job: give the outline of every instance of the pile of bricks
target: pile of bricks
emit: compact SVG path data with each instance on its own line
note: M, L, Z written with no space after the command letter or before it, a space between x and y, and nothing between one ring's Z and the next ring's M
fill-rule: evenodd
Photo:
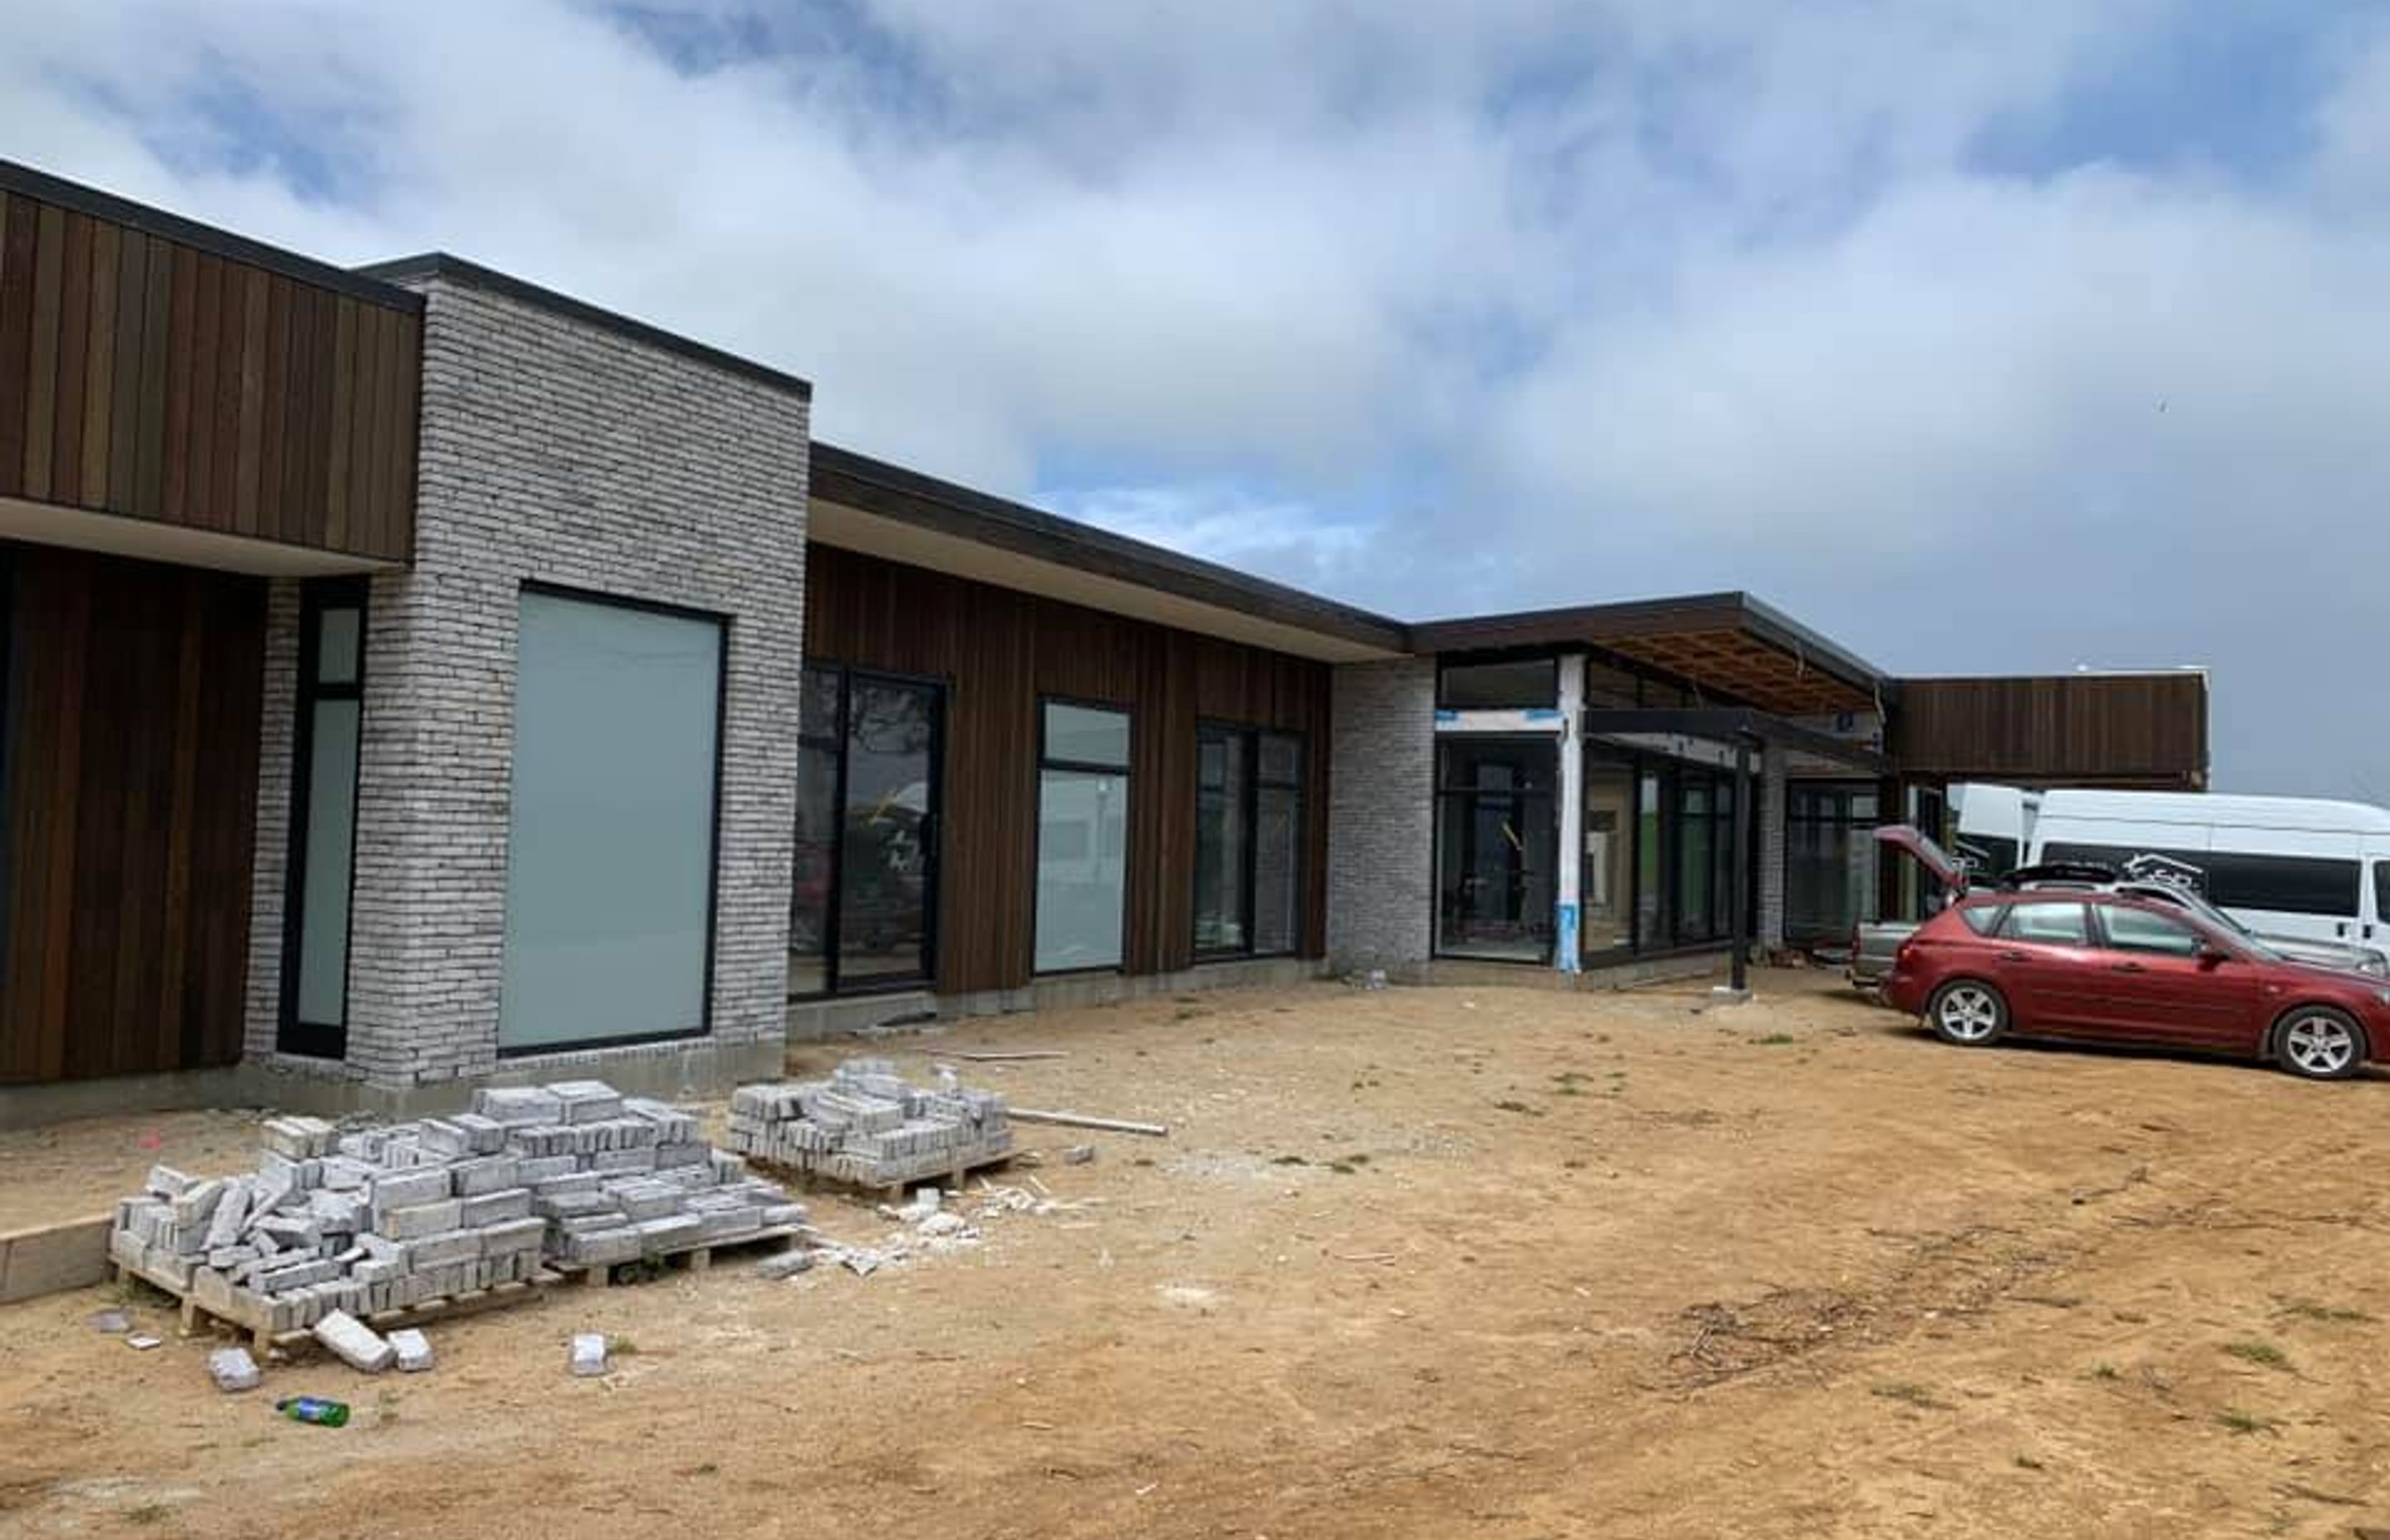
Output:
M470 1112L347 1132L305 1116L267 1119L255 1174L203 1181L161 1165L150 1172L145 1195L122 1201L109 1242L112 1259L196 1301L200 1308L276 1332L305 1330L334 1312L372 1315L535 1277L546 1262L598 1266L741 1239L767 1230L803 1226L807 1213L774 1183L751 1175L739 1157L710 1149L690 1115L660 1102L624 1097L598 1082L478 1091Z
M873 1187L893 1186L1000 1160L1010 1151L1013 1140L1001 1095L950 1085L928 1091L908 1085L886 1059L860 1059L846 1060L828 1081L775 1083L739 1087L732 1097L726 1143L753 1159L822 1176Z

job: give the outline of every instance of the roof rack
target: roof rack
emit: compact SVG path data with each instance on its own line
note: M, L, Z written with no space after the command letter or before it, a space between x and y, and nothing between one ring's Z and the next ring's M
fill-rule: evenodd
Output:
M2122 879L2114 867L2089 862L2058 861L2016 868L2000 877L1993 886L2002 890L2012 890L2032 884L2051 883L2103 885L2116 883Z

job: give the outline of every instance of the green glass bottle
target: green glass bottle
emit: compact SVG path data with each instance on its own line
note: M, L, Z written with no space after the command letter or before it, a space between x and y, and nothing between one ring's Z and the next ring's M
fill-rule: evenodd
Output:
M302 1395L277 1400L274 1405L276 1412L296 1421L329 1427L342 1427L349 1421L350 1408L344 1402Z

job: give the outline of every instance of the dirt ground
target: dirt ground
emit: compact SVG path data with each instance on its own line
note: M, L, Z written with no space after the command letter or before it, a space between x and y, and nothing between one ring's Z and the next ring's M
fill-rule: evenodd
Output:
M2049 1049L1954 1050L1802 973L1764 975L1757 1004L1713 1010L1692 992L1600 996L1521 989L1252 992L1056 1014L890 1041L908 1073L956 1046L1059 1046L1068 1059L982 1073L1020 1101L1168 1122L1167 1141L1101 1136L1095 1164L1060 1164L1061 1131L1022 1129L1050 1158L1027 1174L1082 1210L990 1220L983 1247L861 1278L838 1271L766 1283L742 1266L605 1291L559 1290L533 1307L435 1328L436 1372L368 1381L335 1365L273 1368L264 1392L225 1398L206 1383L200 1340L138 1354L88 1328L101 1289L0 1310L0 1534L407 1536L901 1534L951 1536L2331 1535L2389 1521L2389 1188L2374 1161L2390 1081L2316 1087L2253 1067ZM351 1399L357 1419L337 1431L277 1421L266 1398L303 1391ZM565 1338L595 1328L629 1344L603 1380L565 1376ZM47 1152L113 1151L160 1119L60 1130ZM817 1200L816 1218L842 1239L885 1233L867 1207ZM11 1141L0 1187L14 1213L27 1151ZM109 1169L106 1192L158 1155L144 1149ZM807 1072L840 1056L824 1046L791 1057Z

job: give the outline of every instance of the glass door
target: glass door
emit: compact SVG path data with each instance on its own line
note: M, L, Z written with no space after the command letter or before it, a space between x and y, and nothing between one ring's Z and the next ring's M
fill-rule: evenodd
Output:
M848 988L919 981L930 976L934 886L934 812L940 692L936 686L855 674L848 688L844 789L838 887L837 987Z
M944 690L936 684L809 663L802 694L789 987L796 997L925 982L934 974L937 835Z
M1554 797L1558 750L1551 739L1460 739L1440 744L1436 829L1438 884L1437 953L1446 956L1531 962L1549 961L1555 915L1557 836Z

